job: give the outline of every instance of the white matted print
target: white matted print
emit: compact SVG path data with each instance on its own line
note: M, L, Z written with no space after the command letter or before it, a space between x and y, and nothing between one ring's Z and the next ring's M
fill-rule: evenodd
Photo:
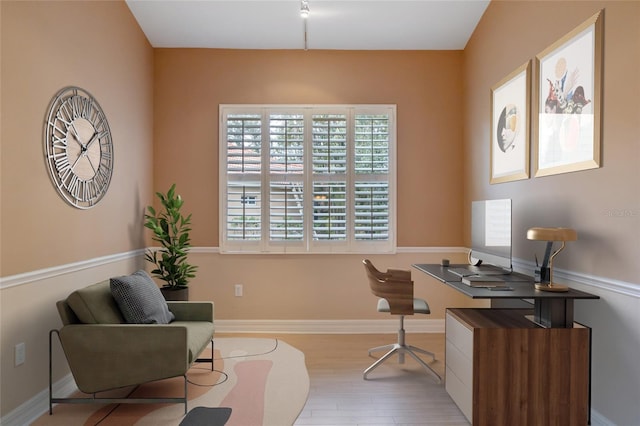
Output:
M602 50L602 15L598 13L541 53L536 58L538 73L534 117L535 149L535 176L542 176L600 167L600 105Z
M529 60L491 88L491 115L490 184L499 183L529 178L529 116L530 94L530 63Z

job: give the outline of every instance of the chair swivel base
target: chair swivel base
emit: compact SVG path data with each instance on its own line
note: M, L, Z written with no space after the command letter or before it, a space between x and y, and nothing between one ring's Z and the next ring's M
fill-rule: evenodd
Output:
M366 380L369 373L379 366L393 355L398 353L400 364L404 363L405 354L409 354L413 358L431 374L436 378L438 383L441 383L442 379L433 369L433 368L423 361L415 352L430 356L435 360L435 356L433 353L414 346L396 343L373 348L369 350L370 357L373 352L384 350L388 350L388 352L380 358L364 371L363 378Z

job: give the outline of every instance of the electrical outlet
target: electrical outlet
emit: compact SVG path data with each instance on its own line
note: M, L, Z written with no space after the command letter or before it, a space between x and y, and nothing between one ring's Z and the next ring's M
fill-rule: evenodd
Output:
M26 359L26 350L25 343L20 343L15 346L15 366L18 366L24 364Z
M241 284L236 284L235 287L235 296L238 297L242 297L243 295L243 285Z

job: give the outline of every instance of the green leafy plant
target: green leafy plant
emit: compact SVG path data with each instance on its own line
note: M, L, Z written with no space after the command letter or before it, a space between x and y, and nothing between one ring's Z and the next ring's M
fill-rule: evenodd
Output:
M185 217L180 211L184 202L180 195L175 192L175 184L173 184L166 194L155 192L165 210L156 212L153 206L148 206L145 215L145 227L153 231L153 240L161 244L161 248L148 249L144 258L157 267L150 272L155 276L164 281L163 287L174 289L187 287L190 279L195 277L197 266L187 263L187 257L190 246L191 214Z

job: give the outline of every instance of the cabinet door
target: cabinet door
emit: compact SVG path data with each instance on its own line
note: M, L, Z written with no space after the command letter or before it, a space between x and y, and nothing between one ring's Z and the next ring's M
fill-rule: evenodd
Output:
M473 361L472 357L473 349L473 331L466 327L453 315L447 314L446 316L445 379L445 389L470 422L472 418L473 386Z
M476 328L474 335L474 358L473 423L479 425L514 425L518 424L563 425L584 425L588 423L589 343L589 330L582 328L556 329Z

